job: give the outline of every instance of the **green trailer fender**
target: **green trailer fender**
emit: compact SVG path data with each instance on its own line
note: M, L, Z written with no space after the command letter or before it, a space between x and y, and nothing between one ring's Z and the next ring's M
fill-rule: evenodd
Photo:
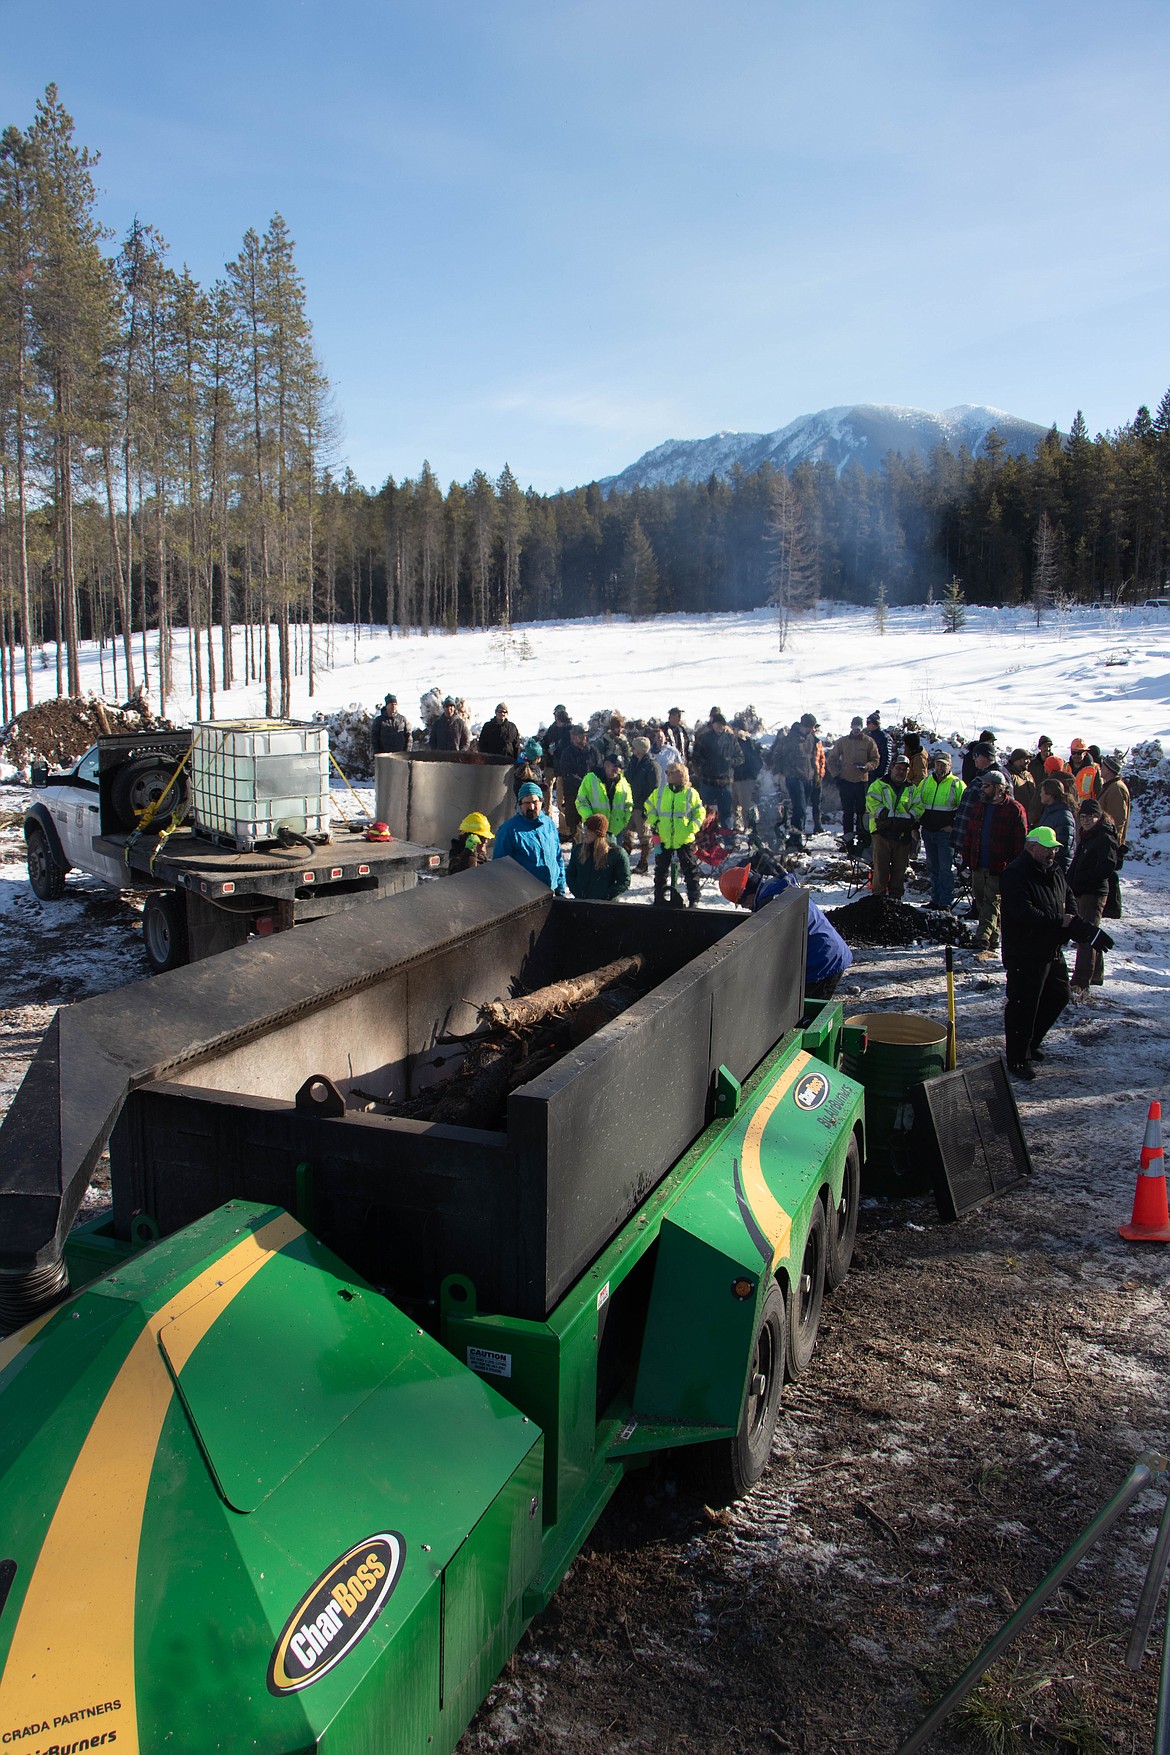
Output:
M382 1752L451 1748L523 1629L523 1592L540 1559L543 1440L538 1428L277 1209L234 1203L135 1257L0 1347L0 1732L21 1750L262 1751L368 1749L372 1725Z
M640 1419L653 1424L683 1423L710 1428L712 1437L735 1432L743 1400L755 1329L771 1280L786 1290L799 1269L814 1205L824 1203L827 1214L840 1199L843 1169L850 1140L863 1123L863 1092L859 1085L800 1046L786 1045L762 1067L746 1094L724 1073L719 1100L733 1118L662 1219L647 1324L633 1401Z

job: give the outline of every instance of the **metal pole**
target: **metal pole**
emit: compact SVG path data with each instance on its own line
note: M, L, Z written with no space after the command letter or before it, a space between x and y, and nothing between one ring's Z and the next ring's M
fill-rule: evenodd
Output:
M1170 1496L1168 1496L1135 1617L1134 1627L1126 1659L1128 1666L1135 1671L1140 1669L1162 1585L1170 1562Z
M1153 1747L1152 1755L1167 1755L1170 1750L1170 1625L1163 1632L1163 1647L1159 1694L1157 1706Z
M1146 1452L1137 1462L1127 1479L1010 1619L1002 1626L949 1691L899 1749L898 1755L912 1755L924 1745L954 1709L970 1692L1003 1651L1031 1621L1067 1576L1107 1530L1114 1524L1143 1489L1167 1470L1166 1458Z
M948 1021L948 1031L945 1066L947 1071L957 1070L957 1035L955 1010L954 959L953 946L947 945L945 953L945 962L947 989Z

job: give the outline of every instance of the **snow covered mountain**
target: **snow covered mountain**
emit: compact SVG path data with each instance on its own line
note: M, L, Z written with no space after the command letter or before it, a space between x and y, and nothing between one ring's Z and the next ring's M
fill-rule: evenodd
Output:
M726 477L737 463L750 474L769 461L778 468L789 469L802 461L831 463L839 473L852 458L865 470L875 470L889 450L907 457L915 450L924 463L940 443L956 453L964 447L975 456L994 426L1010 454L1029 454L1048 429L991 407L963 405L937 413L890 405L857 405L831 408L800 417L783 428L767 434L721 432L699 441L669 440L651 450L616 476L607 478L599 485L625 490L688 479L704 481L713 473Z

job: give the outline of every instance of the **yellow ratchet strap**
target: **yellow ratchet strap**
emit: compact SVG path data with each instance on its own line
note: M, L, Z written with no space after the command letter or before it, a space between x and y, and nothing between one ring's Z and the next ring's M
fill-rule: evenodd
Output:
M157 800L153 801L142 814L140 821L128 839L124 853L125 864L130 867L130 850L140 836L145 833L160 810L164 801L180 777L190 758L193 749L189 747ZM183 813L176 810L168 827L161 833L159 844L151 858L150 867L152 873L158 852L169 836L179 824Z
M329 753L330 760L354 797L364 818L368 814L367 809L338 762L331 749ZM336 807L342 820L351 831L355 827L338 807Z

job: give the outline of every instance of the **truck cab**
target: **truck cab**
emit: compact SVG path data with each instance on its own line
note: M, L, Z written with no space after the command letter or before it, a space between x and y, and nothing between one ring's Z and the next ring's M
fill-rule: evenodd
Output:
M149 808L161 801L170 818L169 799L180 808L186 799L181 781L172 784L190 735L169 733L160 736L124 737L106 740L89 748L69 770L52 774L44 764L34 765L32 783L38 796L27 812L24 827L30 884L41 900L57 900L65 893L65 873L75 868L117 888L138 887L122 854L98 845L103 836L135 830Z

